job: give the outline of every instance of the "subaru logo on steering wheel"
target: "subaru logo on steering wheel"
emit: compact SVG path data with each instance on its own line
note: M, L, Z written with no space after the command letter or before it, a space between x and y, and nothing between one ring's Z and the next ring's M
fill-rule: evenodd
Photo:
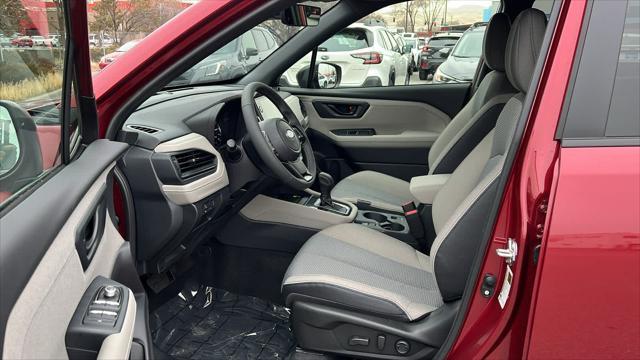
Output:
M287 138L293 139L295 136L295 132L294 134L293 130L288 129L285 134Z

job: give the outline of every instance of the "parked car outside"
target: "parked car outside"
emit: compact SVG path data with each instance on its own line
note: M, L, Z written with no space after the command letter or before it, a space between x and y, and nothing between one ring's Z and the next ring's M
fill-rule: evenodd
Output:
M401 54L402 50L391 34L383 26L368 26L360 23L356 23L340 31L318 46L318 61L336 64L342 68L342 75L339 87L363 87L390 86L403 83L407 82L408 64ZM305 66L309 66L312 55L308 54L287 70L281 78L281 84L287 86L299 86L295 75Z
M8 37L4 36L0 37L0 47L11 47L12 45L12 39Z
M279 47L279 38L265 27L256 27L251 30L246 32L239 38L232 41L206 58L173 81L168 85L173 86L214 81L221 81L239 77L247 73Z
M415 37L413 38L409 38L405 37L403 39L406 44L411 46L411 65L413 71L418 71L418 66L420 58L420 54L422 49L426 43L424 38L419 38Z
M412 67L413 58L411 50L412 49L411 45L407 44L404 37L399 34L392 34L393 38L395 39L399 46L402 58L404 59L404 62L406 62L407 76L405 80L405 85L407 85L413 72L413 65Z
M60 35L48 35L47 38L48 41L50 46L55 47L59 47L60 45Z
M50 44L50 43L46 37L38 35L36 36L32 36L31 38L33 42L33 46L46 46Z
M461 33L445 33L432 36L423 48L420 55L419 70L419 76L420 80L426 80L429 74L434 74L437 69L447 58L451 49L455 45L462 35Z
M103 34L101 38L99 34L90 34L89 37L89 44L92 46L109 46L113 45L114 42L112 38L107 34Z
M103 69L122 55L137 45L141 40L133 40L126 43L119 48L115 51L111 53L107 54L101 58L98 65L100 69Z
M472 81L474 77L482 52L483 43L486 26L483 25L472 28L465 32L456 44L445 61L438 67L433 77L433 83Z
M21 36L16 38L15 38L11 41L11 45L13 46L20 47L33 47L34 45L34 41L29 37L25 36Z

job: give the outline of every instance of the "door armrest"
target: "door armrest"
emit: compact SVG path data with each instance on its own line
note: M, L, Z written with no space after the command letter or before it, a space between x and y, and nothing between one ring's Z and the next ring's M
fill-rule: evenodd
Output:
M422 204L432 204L435 197L440 190L448 180L451 174L438 174L436 175L428 175L416 177L413 177L410 182L410 191L414 198Z

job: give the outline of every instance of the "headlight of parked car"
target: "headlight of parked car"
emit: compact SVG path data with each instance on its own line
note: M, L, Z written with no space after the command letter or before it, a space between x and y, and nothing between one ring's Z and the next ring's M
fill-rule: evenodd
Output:
M456 79L445 74L438 68L435 73L433 77L433 82L437 83L448 82L457 82L457 80Z

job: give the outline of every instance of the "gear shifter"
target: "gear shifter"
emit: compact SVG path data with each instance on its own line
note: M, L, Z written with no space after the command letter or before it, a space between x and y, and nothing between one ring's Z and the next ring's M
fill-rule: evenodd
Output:
M336 183L333 178L330 174L323 172L318 173L318 178L320 189L320 207L331 208L333 207L333 201L331 197L331 191Z

